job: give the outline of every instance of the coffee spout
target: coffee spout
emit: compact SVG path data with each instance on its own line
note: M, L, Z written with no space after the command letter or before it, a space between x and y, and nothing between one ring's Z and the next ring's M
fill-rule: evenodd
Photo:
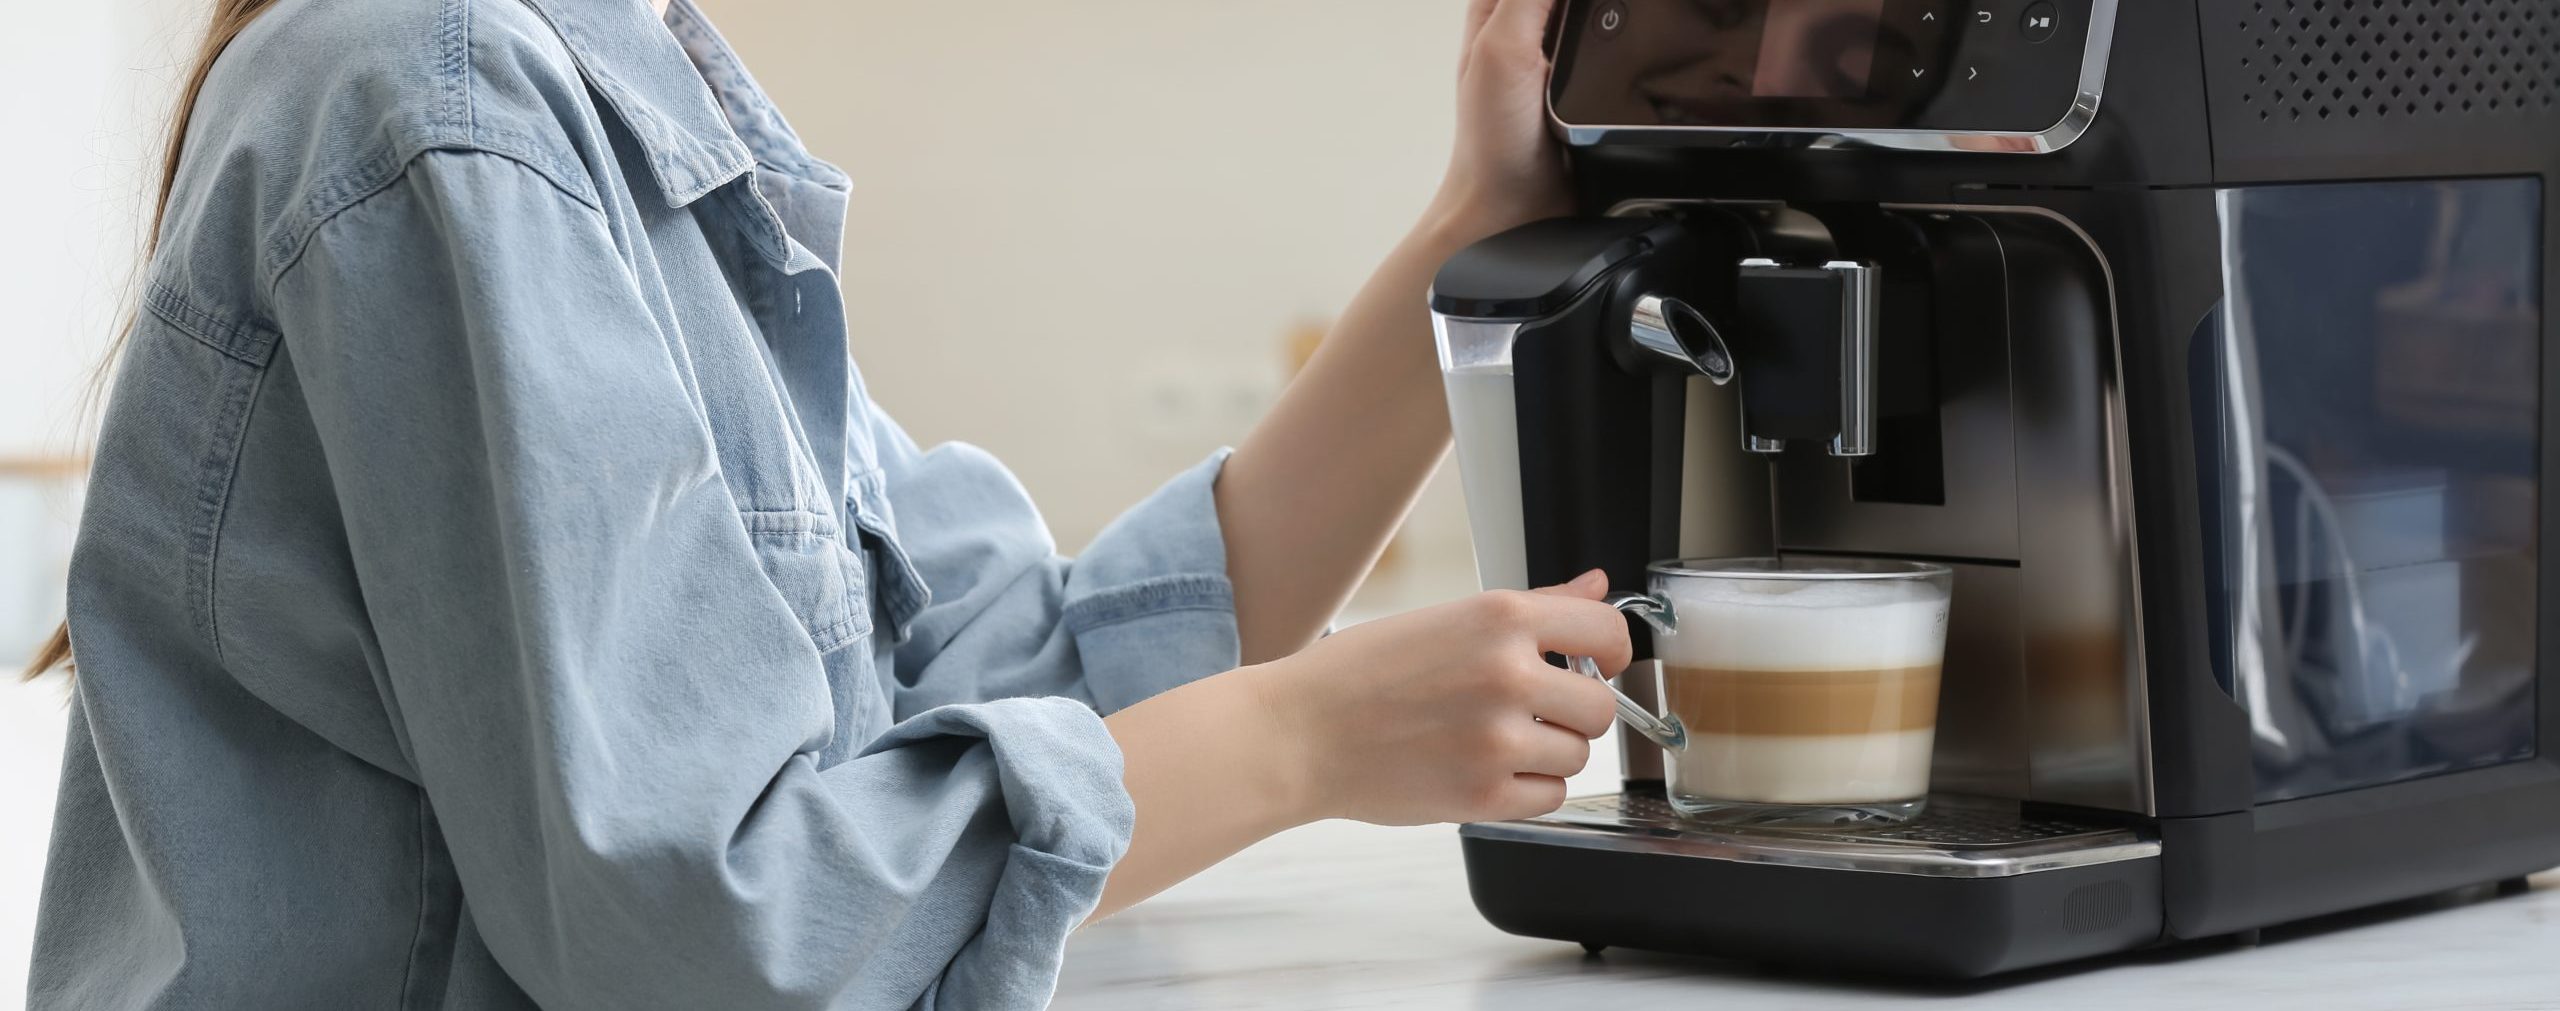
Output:
M1742 387L1744 448L1753 453L1776 454L1791 440L1819 441L1836 457L1863 457L1876 452L1876 353L1880 268L1860 262L1832 261L1817 267L1787 267L1766 259L1748 259L1741 263L1737 296L1737 371L1749 374Z

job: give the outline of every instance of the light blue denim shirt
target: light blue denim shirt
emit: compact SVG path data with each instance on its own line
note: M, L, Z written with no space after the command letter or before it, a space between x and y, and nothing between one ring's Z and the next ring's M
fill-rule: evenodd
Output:
M1208 463L1175 479L1068 562L1017 482L987 454L962 445L922 451L870 402L849 362L836 274L848 182L807 153L699 13L680 0L663 25L641 0L284 0L229 47L204 89L100 443L71 583L71 624L80 670L32 973L35 1008L1027 1007L1048 999L1067 934L1089 913L1133 826L1118 753L1098 715L1235 664L1238 646Z

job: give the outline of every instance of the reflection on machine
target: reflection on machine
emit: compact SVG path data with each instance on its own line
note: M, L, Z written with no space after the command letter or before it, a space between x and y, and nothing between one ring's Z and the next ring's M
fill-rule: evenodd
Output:
M2535 636L2536 386L2539 376L2539 188L2528 180L2264 187L2227 191L2221 198L2228 300L2209 333L2222 406L2223 456L2206 482L2221 489L2223 607L2232 692L2250 711L2259 798L2276 801L2532 757ZM2363 221L2363 241L2338 242L2336 222Z

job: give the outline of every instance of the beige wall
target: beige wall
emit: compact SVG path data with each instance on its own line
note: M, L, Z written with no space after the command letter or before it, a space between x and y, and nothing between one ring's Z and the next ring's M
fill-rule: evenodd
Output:
M25 970L65 724L60 683L19 684L13 674L60 612L61 583L76 506L73 491L42 458L69 456L75 448L77 394L113 326L137 247L136 215L158 116L168 94L166 51L189 0L90 0L12 5L8 51L0 60L0 119L11 139L0 162L0 191L10 197L0 221L0 304L9 314L0 334L0 509L0 1006L25 993Z
M856 179L843 282L853 308L853 347L877 397L921 442L961 439L989 447L1017 471L1071 549L1173 471L1242 436L1285 378L1284 339L1293 326L1335 314L1426 202L1445 162L1462 0L992 0L962 4L705 0L706 6L811 146ZM1433 493L1373 606L1396 606L1466 589L1472 579L1452 480Z

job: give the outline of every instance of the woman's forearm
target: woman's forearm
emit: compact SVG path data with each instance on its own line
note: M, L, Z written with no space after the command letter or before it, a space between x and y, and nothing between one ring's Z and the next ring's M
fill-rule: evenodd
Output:
M1461 216L1434 214L1402 242L1361 290L1306 367L1227 463L1217 487L1217 508L1223 526L1245 663L1259 662L1296 652L1321 632L1372 567L1446 450L1450 435L1427 308L1427 290L1439 266L1450 255L1488 230Z
M1124 757L1123 780L1136 814L1128 850L1110 872L1093 918L1101 918L1146 898L1279 831L1320 818L1339 817L1389 824L1512 819L1544 814L1563 801L1565 778L1583 769L1590 745L1615 719L1615 701L1605 685L1546 665L1546 652L1594 656L1604 669L1618 669L1630 655L1624 618L1605 602L1606 579L1595 572L1571 584L1534 593L1492 593L1363 624L1289 657L1196 681L1115 713L1104 722Z
M1108 717L1105 724L1124 756L1123 782L1132 799L1137 820L1129 848L1111 872L1093 920L1104 918L1191 876L1269 836L1315 818L1302 736L1288 733L1264 684L1271 675L1263 668L1245 668L1169 691Z
M1217 490L1244 658L1248 664L1291 654L1312 642L1370 570L1448 446L1449 430L1427 309L1427 291L1440 265L1465 245L1514 225L1571 210L1564 158L1547 129L1543 40L1554 0L1469 0L1458 78L1458 134L1452 163L1431 211L1356 296L1308 366L1226 465Z

